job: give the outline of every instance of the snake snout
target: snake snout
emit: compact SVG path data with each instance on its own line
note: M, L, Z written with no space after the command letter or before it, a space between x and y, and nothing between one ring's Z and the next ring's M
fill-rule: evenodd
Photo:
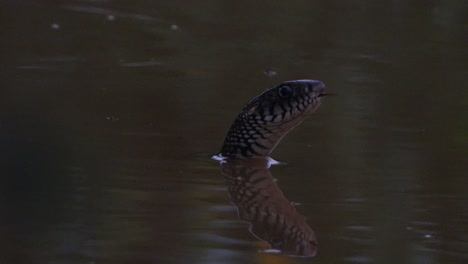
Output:
M309 80L303 79L305 80L298 80L294 81L298 86L302 87L303 91L311 96L316 97L321 97L322 94L326 94L325 91L326 87L324 83L320 81L316 80Z

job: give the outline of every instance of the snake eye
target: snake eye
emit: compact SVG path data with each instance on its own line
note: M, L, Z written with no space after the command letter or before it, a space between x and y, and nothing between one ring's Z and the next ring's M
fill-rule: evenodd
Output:
M287 86L283 86L279 88L278 92L281 97L290 97L293 93L293 89L291 87Z

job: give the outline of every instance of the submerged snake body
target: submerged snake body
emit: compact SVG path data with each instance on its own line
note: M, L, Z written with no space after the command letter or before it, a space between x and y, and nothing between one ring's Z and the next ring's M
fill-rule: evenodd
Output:
M306 117L317 109L321 102L321 97L325 96L325 86L322 82L314 80L295 80L284 82L277 86L267 90L262 93L249 102L239 114L228 132L221 150L221 156L231 158L267 157L273 150L286 133L301 123Z

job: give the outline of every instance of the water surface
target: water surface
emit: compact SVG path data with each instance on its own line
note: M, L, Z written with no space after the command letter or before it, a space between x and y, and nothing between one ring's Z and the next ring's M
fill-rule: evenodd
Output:
M2 17L0 112L1 175L0 180L0 263L401 263L463 263L468 261L468 181L468 128L467 55L468 5L463 1L331 1L268 3L229 1L206 1L202 3L175 1L5 1L1 3ZM283 81L300 78L319 79L337 96L325 100L319 109L285 139L273 153L273 157L287 164L269 169L285 198L296 205L317 237L318 247L314 258L300 258L260 252L270 246L249 231L250 224L239 218L237 209L232 202L219 164L210 158L219 151L226 132L238 111L256 94Z

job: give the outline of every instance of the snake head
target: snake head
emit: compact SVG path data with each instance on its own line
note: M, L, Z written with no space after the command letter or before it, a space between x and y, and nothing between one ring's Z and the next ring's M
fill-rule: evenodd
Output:
M221 152L222 156L234 158L245 157L264 157L269 156L272 151L283 137L292 129L301 123L306 117L317 109L321 102L323 96L329 95L325 93L325 86L322 82L315 80L294 80L284 82L277 86L269 89L257 96L249 102L239 114L230 129L224 143Z
M307 115L315 110L320 105L321 99L325 94L325 86L322 82L314 80L295 80L293 81L286 81L277 86L265 91L256 97L244 108L243 112L253 116L257 119L265 119L266 121L278 124L282 124L287 123L299 116Z

